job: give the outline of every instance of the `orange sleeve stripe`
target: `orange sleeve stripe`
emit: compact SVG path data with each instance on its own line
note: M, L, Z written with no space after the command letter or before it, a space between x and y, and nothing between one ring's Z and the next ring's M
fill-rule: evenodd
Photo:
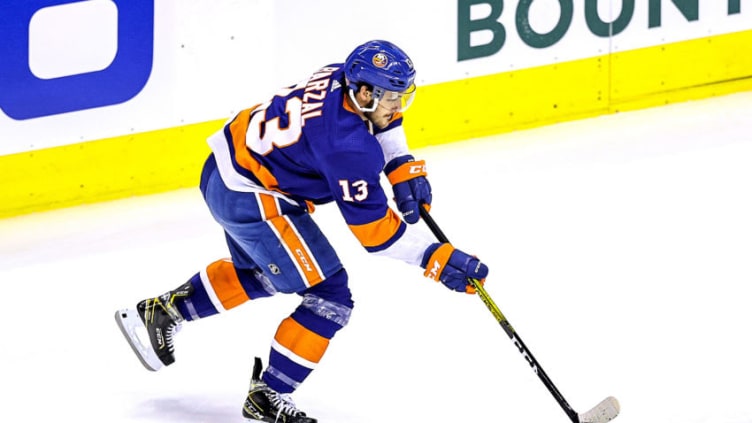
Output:
M446 243L438 247L431 256L428 261L424 275L425 276L439 282L440 276L450 257L455 248Z
M422 176L427 176L425 161L421 160L419 161L408 162L401 165L388 174L387 177L392 185Z
M358 225L349 225L349 228L364 247L376 247L384 244L398 231L402 222L399 216L389 207L386 214L383 218L366 224Z
M264 167L256 160L253 157L247 149L246 141L246 134L249 128L251 114L258 106L241 111L229 125L235 152L235 161L244 168L250 171L255 175L265 188L269 189L278 190L278 182L268 169Z
M206 272L213 290L225 309L228 310L245 302L250 299L239 280L232 261L227 260L219 260L207 266Z
M291 259L295 262L298 268L302 273L306 281L307 286L312 286L321 282L324 278L314 263L314 259L310 255L295 231L284 217L278 216L268 220L276 230L280 237L282 242L286 245L292 255Z
M275 341L298 356L308 361L315 363L319 363L329 345L329 339L317 334L303 326L291 317L287 317L280 325L275 336Z

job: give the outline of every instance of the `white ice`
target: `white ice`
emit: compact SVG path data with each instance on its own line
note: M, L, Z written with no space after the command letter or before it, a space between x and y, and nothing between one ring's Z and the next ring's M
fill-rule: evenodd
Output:
M610 394L621 400L621 423L752 423L752 309L750 301L752 278L752 91L729 96L595 118L414 151L427 161L434 192L433 217L454 244L486 261L492 270L486 284L489 293L570 404L581 413ZM227 254L221 231L206 211L197 188L0 220L0 329L0 422L238 422L255 354L265 359L276 325L298 305L296 296L279 296L245 304L224 314L186 325L177 337L177 363L155 374L144 370L123 339L113 319L114 311L178 286L203 266ZM477 297L454 293L424 278L420 269L387 259L369 256L356 242L333 206L321 206L314 215L338 251L349 272L357 307L349 325L336 336L319 367L295 394L297 405L322 422L565 422L569 420Z

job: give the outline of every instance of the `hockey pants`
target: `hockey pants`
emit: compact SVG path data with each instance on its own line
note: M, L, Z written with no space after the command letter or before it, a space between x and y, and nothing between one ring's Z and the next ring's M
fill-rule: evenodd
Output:
M228 189L221 180L214 158L210 156L202 173L201 190L212 214L224 229L231 259L217 260L189 279L195 290L191 296L176 304L187 321L202 318L233 308L249 300L272 296L278 292L296 293L302 297L301 303L292 314L281 322L272 343L268 366L262 379L273 389L281 393L292 393L305 379L321 359L335 333L347 324L353 307L347 274L333 248L310 216L305 206L266 192L239 192Z

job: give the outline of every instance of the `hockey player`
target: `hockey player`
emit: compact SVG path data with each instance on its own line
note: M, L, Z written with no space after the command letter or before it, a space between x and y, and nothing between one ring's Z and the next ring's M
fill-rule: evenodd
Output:
M118 310L115 319L141 361L151 371L174 363L173 334L182 323L217 314L246 302L280 293L297 293L303 298L299 306L278 327L263 375L261 361L256 358L250 388L241 411L248 420L272 422L308 423L317 421L296 408L290 397L320 361L334 335L348 323L353 306L347 273L330 243L310 216L315 204L335 202L353 234L369 253L396 258L425 269L424 275L456 291L474 293L468 277L483 281L488 273L487 265L448 244L436 243L420 232L406 227L419 221L419 207L431 205L432 196L423 161L414 160L407 147L402 114L415 96L415 70L409 57L398 47L386 41L374 40L358 46L343 62L322 67L300 83L280 90L271 99L240 112L208 140L212 153L204 165L199 188L213 216L223 228L231 258L214 261L176 289L138 303L135 309ZM389 179L400 215L391 208L379 181L382 173ZM150 342L142 342L137 333L145 326Z

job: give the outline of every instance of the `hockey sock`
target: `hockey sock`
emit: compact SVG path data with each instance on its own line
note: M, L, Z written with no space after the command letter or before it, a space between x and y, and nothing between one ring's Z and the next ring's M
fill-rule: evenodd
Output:
M189 281L194 288L193 294L177 303L178 308L186 320L194 320L210 316L233 308L251 299L272 296L257 278L258 270L236 268L230 260L218 260L211 264L204 270L192 276Z
M303 293L303 301L290 316L281 323L274 338L269 358L269 366L261 379L277 392L284 393L293 392L309 375L323 356L328 347L330 339L348 323L353 305L350 291L347 285L347 275L343 268L334 275Z

